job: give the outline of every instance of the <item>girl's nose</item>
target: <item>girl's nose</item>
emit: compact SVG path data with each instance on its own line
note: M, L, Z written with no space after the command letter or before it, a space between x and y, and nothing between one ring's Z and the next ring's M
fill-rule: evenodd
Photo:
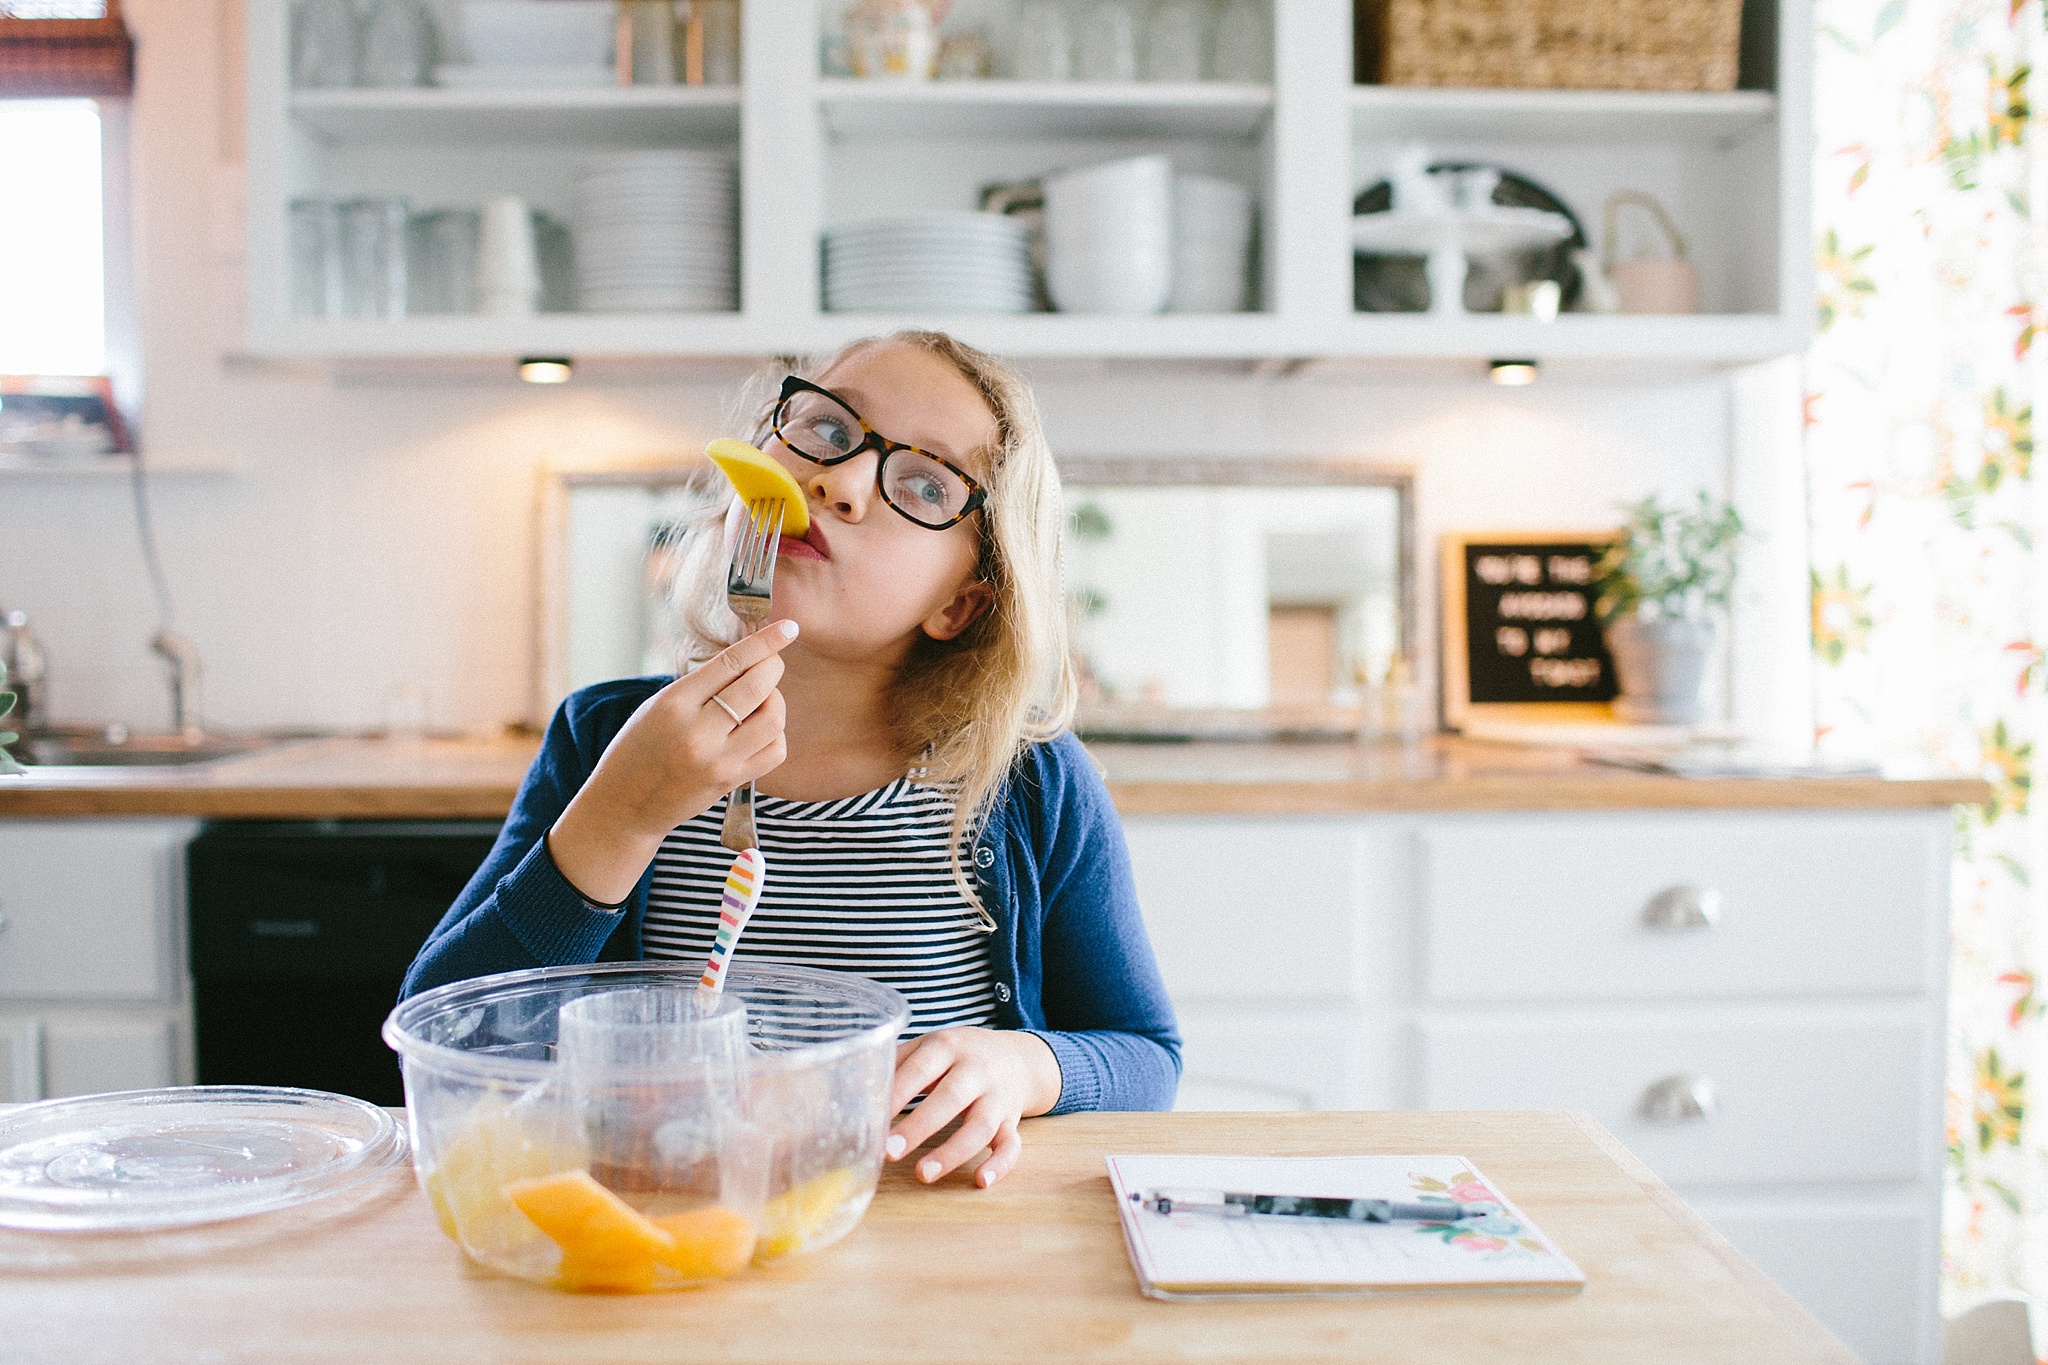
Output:
M868 449L845 462L829 466L814 466L808 477L801 481L808 497L818 498L841 517L850 521L859 521L864 518L875 496L877 453Z

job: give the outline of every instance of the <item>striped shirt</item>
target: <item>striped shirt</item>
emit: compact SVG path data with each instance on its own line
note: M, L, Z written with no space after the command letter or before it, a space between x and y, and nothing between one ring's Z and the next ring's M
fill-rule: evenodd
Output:
M735 950L734 962L769 962L853 972L899 990L912 1005L905 1037L956 1026L991 1026L996 1016L988 934L952 875L948 849L955 805L950 788L913 782L907 775L868 793L829 801L804 802L757 795L754 816L767 871L764 893ZM722 802L669 832L654 861L643 934L646 957L703 959L716 933L722 887L734 855L718 841L726 804Z

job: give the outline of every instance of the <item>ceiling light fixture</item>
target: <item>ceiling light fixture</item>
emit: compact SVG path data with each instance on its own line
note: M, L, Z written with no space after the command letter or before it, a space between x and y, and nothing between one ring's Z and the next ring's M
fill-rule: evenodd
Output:
M1533 385L1538 379L1538 362L1533 359L1495 359L1490 362L1490 379L1497 385L1512 387Z
M532 384L564 384L571 380L573 367L571 359L566 357L526 357L518 362L518 376L523 381Z

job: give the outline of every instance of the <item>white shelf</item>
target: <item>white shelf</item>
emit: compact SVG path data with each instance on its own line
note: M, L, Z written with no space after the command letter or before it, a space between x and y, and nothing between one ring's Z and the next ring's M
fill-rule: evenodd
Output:
M1122 84L972 80L914 83L826 77L818 82L823 127L828 137L840 141L875 138L1033 138L1144 136L1249 139L1260 134L1270 119L1275 100L1271 86L1212 82L1177 84Z
M638 86L580 89L350 89L293 91L287 105L292 120L329 144L484 143L558 143L587 145L736 138L742 94L736 87Z
M1597 143L1685 142L1729 143L1770 127L1777 115L1778 97L1764 90L1714 93L1569 90L1476 89L1360 85L1349 92L1354 135L1362 139L1388 140L1460 138L1534 142Z

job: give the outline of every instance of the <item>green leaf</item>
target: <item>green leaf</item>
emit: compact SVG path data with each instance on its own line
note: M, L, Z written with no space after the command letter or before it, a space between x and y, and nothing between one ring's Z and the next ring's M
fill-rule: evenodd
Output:
M1906 0L1890 0L1879 9L1875 22L1872 39L1873 43L1880 39L1904 18L1907 8Z

